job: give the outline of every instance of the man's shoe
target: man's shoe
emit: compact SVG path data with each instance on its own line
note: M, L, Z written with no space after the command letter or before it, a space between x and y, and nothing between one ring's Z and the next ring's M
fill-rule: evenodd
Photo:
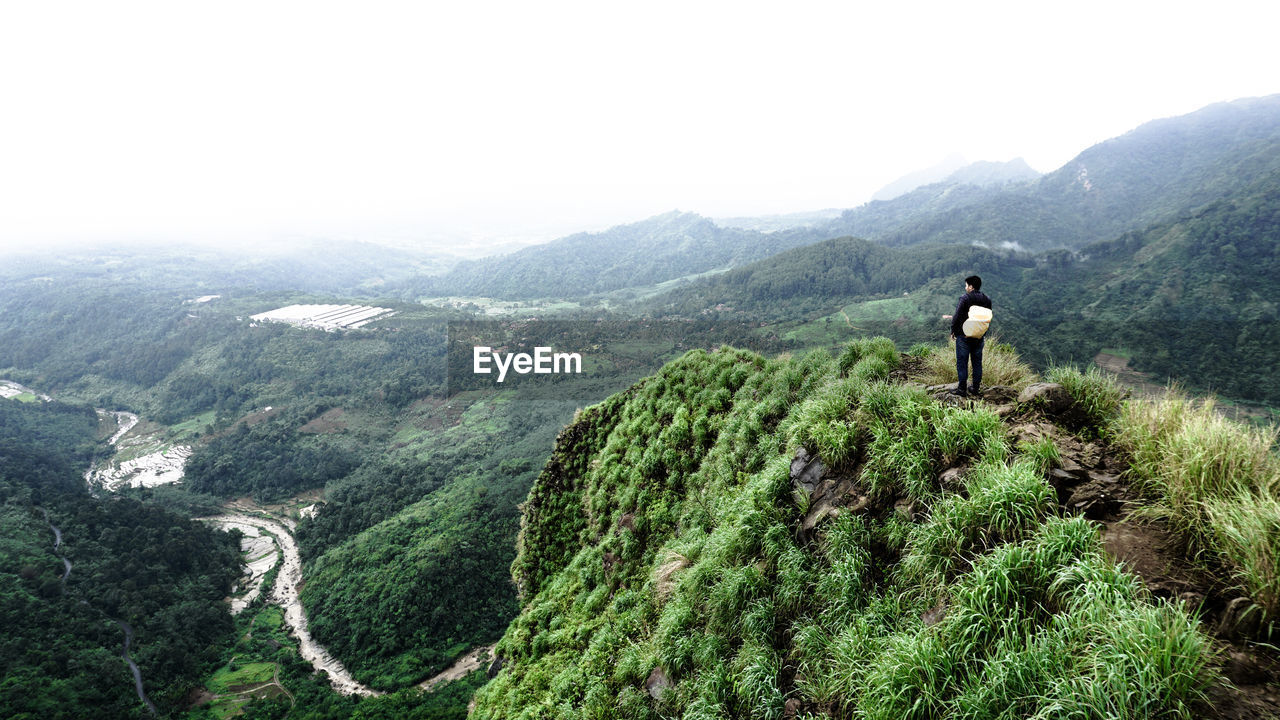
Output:
M967 393L965 391L958 389L950 389L947 394L960 397L967 397Z
M968 395L979 396L979 398L982 394L978 388L972 388L972 387L968 389Z

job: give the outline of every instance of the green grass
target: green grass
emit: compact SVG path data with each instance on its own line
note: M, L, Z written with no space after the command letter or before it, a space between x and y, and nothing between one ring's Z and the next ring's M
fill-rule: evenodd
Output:
M1115 377L1092 366L1083 371L1074 366L1053 366L1046 372L1046 379L1061 384L1072 399L1080 428L1091 435L1101 434L1118 415L1123 401L1129 393L1117 384Z
M1053 438L1045 436L1034 442L1020 442L1017 449L1021 456L1031 463L1042 473L1061 465L1061 454Z
M738 352L689 353L630 391L582 413L556 446L556 473L543 473L526 503L515 575L524 590L522 609L497 648L509 665L478 693L475 718L782 718L789 697L832 709L836 716L861 718L1186 717L1214 676L1208 639L1181 607L1153 600L1137 579L1103 555L1097 526L1082 518L1063 518L1044 471L1060 457L1052 440L1023 446L1015 460L1002 420L989 411L942 406L920 389L885 382L898 356L886 340L858 340L834 357L825 352L769 360ZM807 539L797 528L807 501L793 494L789 461L802 445L886 504L866 515L845 509L821 522ZM643 683L657 666L673 681L659 700L650 700ZM938 474L953 465L966 467L960 488L939 486ZM1241 524L1241 537L1258 532Z
M238 692L249 688L245 687L272 681L276 670L276 664L269 662L255 662L241 663L234 661L215 672L208 684L208 689L215 693Z
M1197 404L1175 389L1158 398L1126 401L1111 431L1130 458L1130 474L1137 484L1157 501L1146 513L1164 518L1198 547L1211 551L1225 563L1266 614L1269 622L1274 622L1280 610L1280 461L1276 454L1277 428L1249 428L1222 417L1214 409L1213 400Z

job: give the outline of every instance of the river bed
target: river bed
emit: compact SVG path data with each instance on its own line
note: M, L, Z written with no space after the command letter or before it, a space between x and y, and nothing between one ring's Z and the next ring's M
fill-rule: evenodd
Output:
M306 616L299 597L298 588L301 583L301 561L293 535L283 524L273 519L239 514L225 514L199 519L224 529L239 528L243 531L246 525L254 527L273 540L283 558L275 583L267 597L268 601L284 609L285 621L299 642L300 655L317 669L326 671L333 689L343 694L381 695L381 692L365 686L354 679L346 668L310 635Z

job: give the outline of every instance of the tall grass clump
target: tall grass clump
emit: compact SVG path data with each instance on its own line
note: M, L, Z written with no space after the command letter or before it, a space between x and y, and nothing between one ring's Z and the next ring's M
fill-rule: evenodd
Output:
M1096 435L1101 435L1119 414L1121 406L1128 393L1117 384L1114 377L1092 366L1083 372L1074 366L1054 366L1045 373L1048 380L1062 385L1073 401L1074 410L1078 417L1077 422L1082 428Z
M1140 582L1102 555L1097 530L1084 518L1051 518L1023 541L1002 546L976 559L972 570L956 580L945 618L934 627L908 626L891 636L864 676L859 717L899 720L939 718L1054 718L1062 717L1189 718L1208 681L1209 641L1197 631L1197 623L1174 604L1151 602Z
M815 452L828 465L835 466L848 461L857 451L862 432L853 415L860 398L867 390L867 384L859 378L846 378L833 381L820 388L804 401L781 423L780 428L790 448L804 446Z
M1157 399L1126 402L1113 428L1116 441L1129 455L1130 473L1140 488L1157 499L1151 512L1166 518L1200 548L1208 549L1223 559L1254 598L1274 620L1280 609L1280 460L1275 453L1277 429L1252 429L1218 415L1211 400L1197 405L1176 389Z
M989 338L984 344L982 387L1006 386L1020 391L1037 380L1037 375L1033 369L1021 360L1013 346ZM914 345L909 354L915 357L922 357L925 361L922 380L926 385L939 385L957 382L954 344L942 346L932 346L927 354L924 347Z
M1035 441L1021 441L1017 448L1022 458L1034 465L1041 473L1045 473L1054 468L1061 466L1062 462L1061 452L1052 438L1047 436Z
M933 400L921 389L909 386L876 383L869 386L858 409L857 420L868 436L862 480L874 494L889 493L904 490L913 498L924 499L937 495L937 472L965 457L984 462L1003 462L1009 454L1003 426L998 417L986 409L963 409L945 406Z
M937 585L964 566L979 552L1005 542L1020 539L1034 531L1056 509L1056 495L1032 463L1018 462L1011 466L988 464L977 467L966 478L966 495L949 495L935 505L929 521L915 527L908 538L907 551L899 568L900 576L909 583Z
M886 374L900 363L896 348L892 340L884 337L860 338L850 343L840 355L838 361L839 374L843 377L851 376L858 365L870 368L883 369Z
M1232 559L1237 579L1249 590L1252 598L1267 613L1263 619L1274 627L1280 612L1280 501L1275 497L1241 492L1238 496L1207 500L1204 509L1212 534L1213 542L1224 556Z

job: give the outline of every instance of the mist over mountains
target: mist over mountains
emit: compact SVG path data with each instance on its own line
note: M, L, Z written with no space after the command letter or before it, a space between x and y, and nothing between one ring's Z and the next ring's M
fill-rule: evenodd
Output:
M675 212L596 233L582 233L502 256L462 263L445 275L414 280L403 287L410 295L474 295L499 298L582 297L628 288L642 288L707 272L730 269L789 249L840 236L856 236L887 246L931 244L978 245L998 250L1041 252L1056 249L1079 250L1087 245L1185 215L1195 209L1238 192L1280 172L1280 95L1213 105L1186 116L1150 122L1126 134L1086 149L1065 166L1040 177L1018 159L1007 163L976 163L951 171L943 181L921 186L888 200L875 200L825 221L799 215L794 226L767 232L722 226L695 214Z
M872 201L888 201L923 186L937 183L985 186L1032 180L1041 176L1020 157L1006 162L984 161L965 163L963 157L957 154L949 157L938 165L906 175L888 184L873 194Z
M1023 667L1034 688L1004 686L983 669L986 649L1021 647L1022 632L1000 633L966 656L967 617L997 564L1028 568L1017 553L1037 552L1044 572L1110 578L1116 597L1039 578L993 616L1021 613L1047 639L1063 621L1082 633L1099 625L1049 608L1112 597L1090 610L1144 642L1160 643L1173 622L1187 643L1210 642L1180 605L1157 603L1103 555L1092 520L1125 522L1114 496L1128 457L1103 428L1124 394L1097 373L1050 366L1088 363L1103 351L1138 370L1237 400L1280 402L1280 96L1230 102L1136 128L1041 176L1020 162L974 163L860 208L717 220L680 211L465 262L431 248L313 240L279 250L145 246L7 258L0 268L0 398L0 579L8 642L0 715L76 716L107 701L105 716L139 717L144 711L121 657L122 621L131 623L134 658L161 713L197 720L243 707L250 718L461 717L479 687L477 718L536 712L646 718L718 708L721 717L839 714L859 701L900 719L918 647L952 648L971 670L936 674L941 718L963 697L996 709L1082 701L1101 667L1124 689L1141 674L1146 714L1198 701L1198 685L1160 690L1177 673L1131 669L1160 657L1195 665L1183 676L1214 683L1218 654L1147 649L1097 655L1118 633L1048 652ZM387 695L343 696L301 654L280 606L264 592L233 619L222 602L243 563L234 541L190 519L229 511L271 513L293 533L301 565L296 593L315 640L359 682ZM1274 437L1261 445L1260 485L1214 499L1254 523L1245 532L1197 517L1197 542L1220 563L1219 577L1194 579L1215 624L1235 622L1240 601L1276 604L1274 571L1242 580L1239 558L1273 571ZM943 320L970 273L981 274L996 306L986 398L962 407L943 396L955 377ZM450 387L466 360L449 351L459 327L462 342L517 349L544 344L584 350L589 372L549 384ZM81 473L107 456L137 454L141 439L189 451L182 484L88 493ZM329 332L248 319L288 304L372 304L393 310L359 330ZM498 640L499 662L425 694L421 683ZM1263 666L1237 684L1269 693L1280 673ZM1021 399L1048 378L1077 383L1068 399L1063 389ZM935 562L950 564L922 585L915 573ZM1181 554L1186 539L1158 537ZM1002 526L1002 507L1024 520Z

